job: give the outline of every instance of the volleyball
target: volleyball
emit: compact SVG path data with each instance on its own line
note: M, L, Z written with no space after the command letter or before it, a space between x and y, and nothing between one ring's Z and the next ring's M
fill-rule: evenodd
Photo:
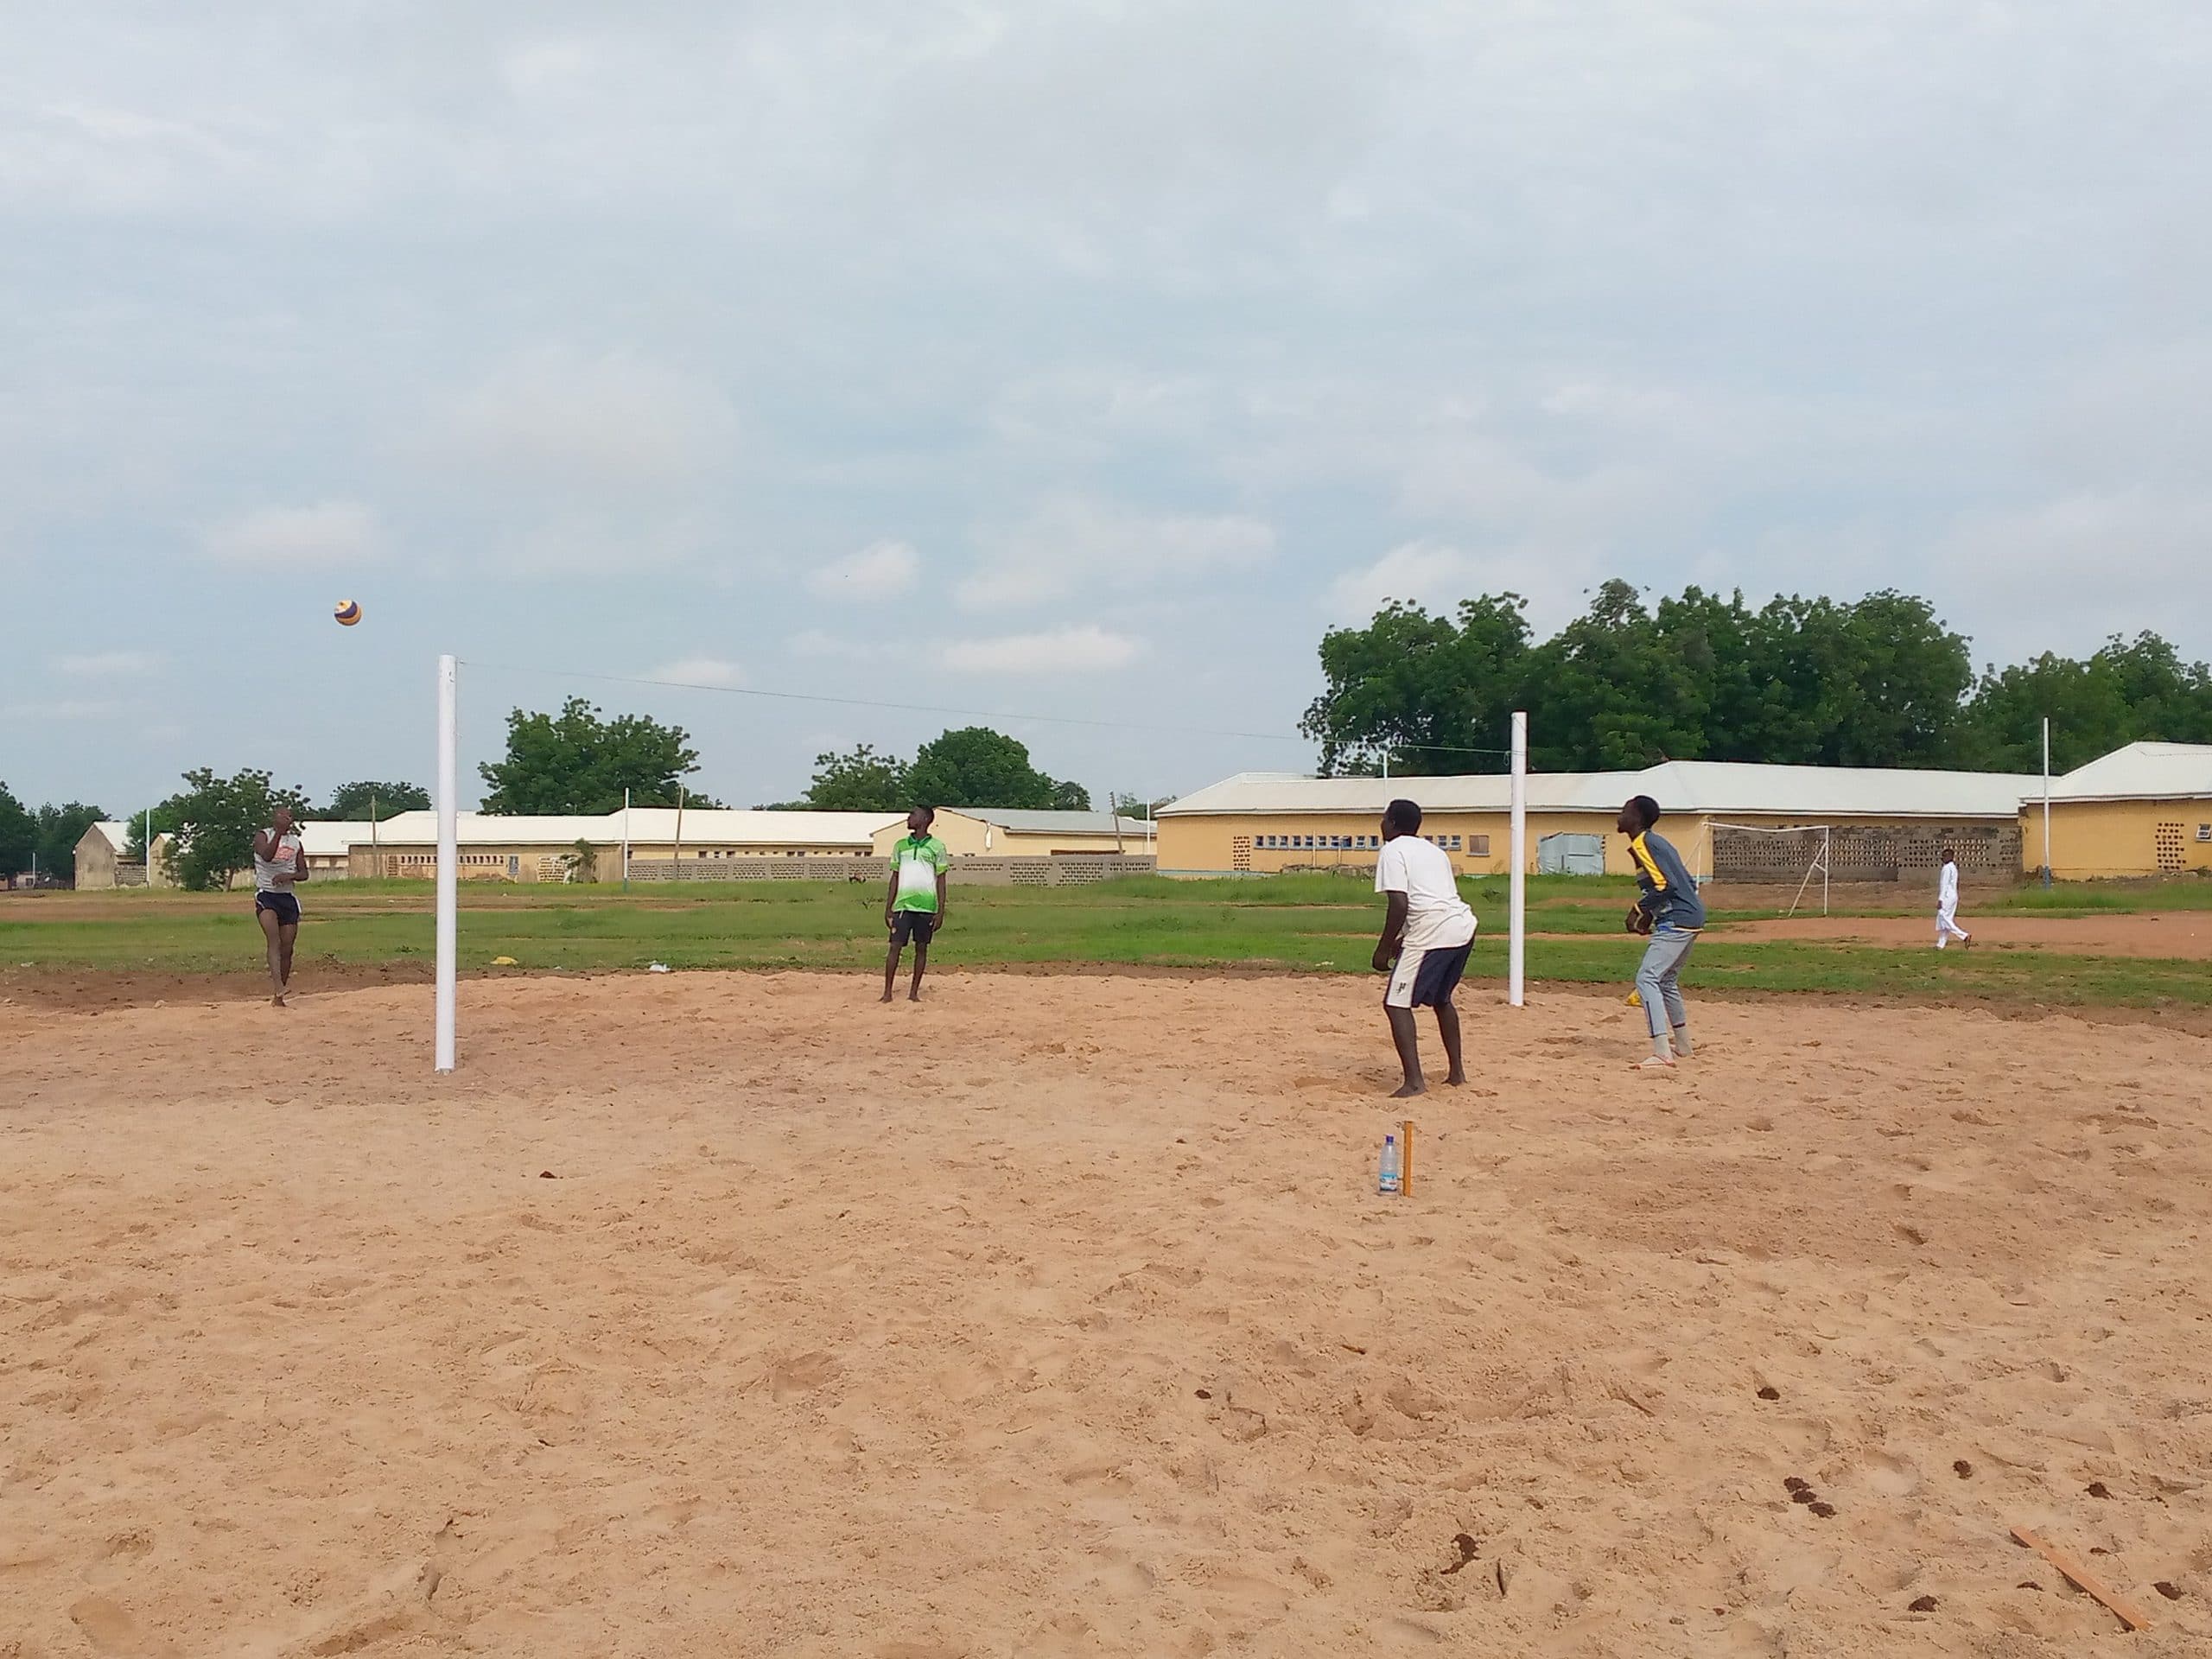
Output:
M354 626L361 620L362 609L359 602L350 599L341 601L335 606L334 613L336 620L342 626L349 627Z

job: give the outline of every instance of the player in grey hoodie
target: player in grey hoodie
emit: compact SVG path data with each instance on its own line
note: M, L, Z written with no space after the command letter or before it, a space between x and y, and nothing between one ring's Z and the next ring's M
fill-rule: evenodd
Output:
M1655 799L1640 795L1624 803L1616 824L1627 837L1639 886L1639 899L1626 918L1627 929L1650 938L1636 977L1637 991L1647 1014L1652 1041L1652 1052L1638 1064L1645 1069L1672 1069L1677 1057L1688 1058L1694 1052L1678 976L1707 918L1696 882L1671 842L1651 831L1662 815Z

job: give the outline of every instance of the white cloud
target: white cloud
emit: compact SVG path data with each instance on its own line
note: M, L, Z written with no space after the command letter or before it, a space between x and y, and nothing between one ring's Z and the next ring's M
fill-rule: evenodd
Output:
M830 562L810 573L806 584L817 597L880 602L912 590L919 579L920 558L915 549L905 541L879 540L848 556Z
M788 645L790 654L798 658L830 660L873 661L878 654L876 648L869 644L832 635L821 629L803 629L792 635Z
M1564 620L1575 607L1574 594L1584 580L1581 563L1556 554L1543 556L1528 550L1478 554L1445 542L1423 538L1399 543L1370 564L1341 574L1331 583L1323 602L1329 614L1338 621L1364 623L1387 601L1399 601L1449 614L1460 601L1487 594L1513 591L1529 601L1530 625L1540 633Z
M1143 652L1142 641L1092 626L1084 626L1046 632L952 641L942 650L943 665L955 671L987 674L1058 675L1107 671L1128 666Z
M694 656L674 660L651 670L645 678L685 684L714 687L737 687L745 684L745 676L740 665L728 660L707 656Z
M0 717L32 721L96 721L118 717L128 712L128 705L121 700L57 700L26 702L0 705Z
M2212 547L2212 496L2129 489L2079 492L2026 506L1966 515L1942 536L1919 571L1941 607L1952 616L1980 614L1998 626L1975 630L1977 658L2007 660L2039 650L2087 652L2111 632L2161 632L2194 658L2212 630L2212 582L2206 580L2206 550Z
M166 660L162 653L137 651L121 650L99 652L58 655L52 659L56 672L66 677L88 678L140 677L156 671Z
M286 567L301 564L323 566L352 563L373 556L378 549L378 526L372 510L357 501L328 500L308 506L264 505L226 519L201 532L201 550L211 558L225 563L265 566L279 575Z
M984 537L985 557L976 570L960 583L955 596L963 607L980 610L1012 608L1052 601L1093 585L1131 591L1186 582L1222 572L1250 569L1273 558L1278 539L1270 524L1245 515L1147 514L1089 498L1066 497L1048 503L1020 525Z
M736 415L723 393L709 381L626 352L586 355L563 346L544 346L521 353L475 385L454 395L431 419L427 442L430 453L457 469L569 494L647 489L691 479L725 460L734 448Z

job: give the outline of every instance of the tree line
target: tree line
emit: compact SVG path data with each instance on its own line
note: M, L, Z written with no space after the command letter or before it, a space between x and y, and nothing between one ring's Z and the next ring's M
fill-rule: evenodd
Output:
M2139 739L2212 743L2212 671L2152 632L2110 641L2085 659L2044 653L2024 664L1974 671L1967 639L1947 627L1925 600L1887 589L1853 601L1782 596L1758 608L1693 586L1649 605L1631 584L1615 579L1599 588L1587 609L1546 640L1535 639L1517 594L1467 598L1448 614L1397 601L1384 605L1365 626L1330 629L1319 647L1325 686L1300 725L1319 747L1324 773L1431 774L1503 770L1511 711L1529 711L1533 771L1635 770L1673 758L1824 766L2035 772L2041 764L2041 721L2050 718L2053 770L2065 771Z

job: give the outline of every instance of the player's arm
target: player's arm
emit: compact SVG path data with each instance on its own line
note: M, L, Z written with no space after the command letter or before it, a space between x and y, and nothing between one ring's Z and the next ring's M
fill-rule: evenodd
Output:
M893 926L893 907L899 889L899 861L894 855L884 902L883 915L884 924L887 930Z
M937 926L941 929L946 918L948 896L948 869L941 864L936 874Z
M308 881L310 878L310 869L302 839L302 843L295 853L293 861L294 874L292 878L295 883Z
M1388 972L1400 953L1409 911L1408 895L1405 891L1393 890L1389 892L1385 924L1372 959L1372 966L1376 972Z

